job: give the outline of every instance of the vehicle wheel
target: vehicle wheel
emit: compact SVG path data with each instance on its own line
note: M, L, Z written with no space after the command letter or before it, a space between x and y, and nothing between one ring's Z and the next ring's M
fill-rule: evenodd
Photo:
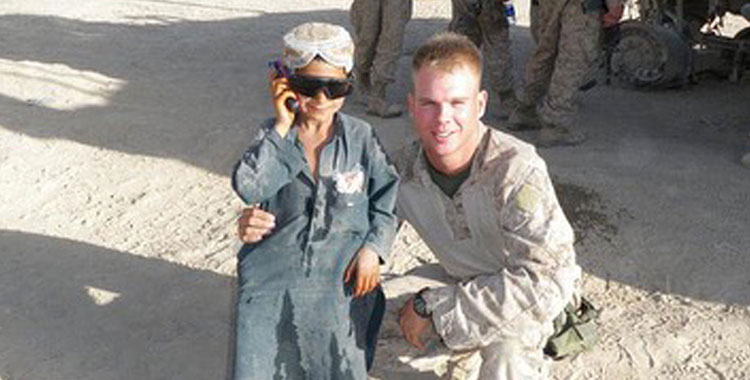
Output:
M661 25L654 25L636 21L627 21L620 25L619 36L614 42L609 61L611 73L616 83L639 88L655 88L676 87L685 84L690 73L691 55L690 48L677 31Z

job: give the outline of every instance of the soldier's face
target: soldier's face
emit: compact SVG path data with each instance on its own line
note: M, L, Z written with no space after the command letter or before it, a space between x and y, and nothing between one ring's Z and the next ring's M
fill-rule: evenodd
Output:
M470 161L479 143L478 127L480 118L484 115L488 93L479 90L480 82L477 73L467 67L461 66L449 71L425 65L413 74L413 92L409 94L407 100L414 127L420 139L428 159L435 168L448 174L461 169Z

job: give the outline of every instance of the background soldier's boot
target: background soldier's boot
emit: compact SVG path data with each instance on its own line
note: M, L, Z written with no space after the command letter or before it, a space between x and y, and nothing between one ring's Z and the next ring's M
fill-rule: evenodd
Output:
M357 102L361 104L366 105L368 101L368 96L371 89L370 75L367 73L355 71L355 97Z
M548 124L545 123L539 131L537 136L536 145L540 147L567 146L573 146L578 145L585 141L587 137L584 133L576 131L572 131L565 127Z
M383 118L391 118L400 116L403 111L402 107L396 104L389 104L385 97L385 84L381 83L376 83L371 88L367 100L367 114L377 116Z
M508 121L508 129L515 131L533 130L541 128L541 122L538 117L535 106L523 105L519 102L518 106L514 108L510 114Z
M508 119L513 112L520 107L520 103L517 98L513 90L500 92L498 95L500 99L500 111L498 116L500 120L504 120Z

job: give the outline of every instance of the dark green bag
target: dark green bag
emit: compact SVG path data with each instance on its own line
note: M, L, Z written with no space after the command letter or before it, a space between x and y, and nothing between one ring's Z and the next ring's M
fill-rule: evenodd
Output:
M553 321L555 332L548 341L544 349L545 354L555 360L560 360L564 358L576 355L590 348L595 345L599 338L598 329L596 321L600 312L586 299L581 297L580 306L576 309L573 304L568 304L560 315Z

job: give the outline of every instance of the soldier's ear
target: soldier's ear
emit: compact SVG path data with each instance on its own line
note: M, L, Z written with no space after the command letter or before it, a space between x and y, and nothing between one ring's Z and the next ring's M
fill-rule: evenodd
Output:
M414 114L414 106L415 106L414 102L414 98L413 91L410 91L407 95L407 106L410 116L413 116Z
M488 94L486 90L482 90L478 92L476 102L477 100L478 119L480 119L485 115L488 99Z

